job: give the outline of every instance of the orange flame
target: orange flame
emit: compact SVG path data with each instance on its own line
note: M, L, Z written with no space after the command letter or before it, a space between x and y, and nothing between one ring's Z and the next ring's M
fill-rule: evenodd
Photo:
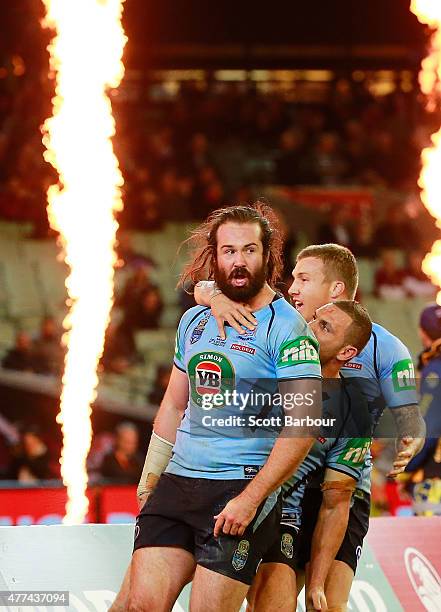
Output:
M48 48L50 55L50 67L56 78L55 96L52 101L54 114L43 125L43 141L46 147L45 157L58 171L61 182L48 188L48 215L51 226L59 232L63 255L70 268L70 273L66 281L70 310L63 324L66 331L63 340L67 347L58 421L63 427L63 447L60 461L63 481L67 487L68 499L64 524L82 524L88 512L86 459L91 443L91 405L96 396L98 362L102 354L105 333L113 300L113 281L116 258L114 251L117 224L113 213L122 209L121 190L123 181L113 149L111 139L116 131L110 102L106 92L108 87L117 87L123 75L122 53L126 40L121 23L123 0L43 0L46 8L46 17L42 25L55 29L55 35Z
M412 0L410 9L417 17L421 23L429 25L434 31L431 38L430 48L428 56L423 60L419 77L420 86L423 93L427 96L427 105L429 110L435 110L437 97L441 94L441 4L440 0ZM424 149L421 156L422 168L418 183L422 190L421 197L424 204L435 219L437 227L441 229L441 185L440 181L441 165L441 128L431 136L433 146ZM423 262L422 269L432 280L435 284L441 287L441 240L437 240L432 247L431 253L427 254ZM441 305L441 290L437 296L437 302Z

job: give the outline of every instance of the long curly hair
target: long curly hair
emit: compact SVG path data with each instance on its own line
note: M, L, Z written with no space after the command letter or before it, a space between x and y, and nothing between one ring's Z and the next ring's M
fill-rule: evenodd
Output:
M215 269L217 242L217 231L220 226L228 222L244 224L251 223L256 223L260 226L264 257L267 261L267 282L273 289L280 279L283 267L282 259L283 239L277 216L270 206L263 202L258 201L251 205L239 205L221 208L216 210L210 214L206 221L196 228L188 239L184 241L182 246L189 245L191 252L191 257L181 273L178 285L187 290L201 280L213 280Z

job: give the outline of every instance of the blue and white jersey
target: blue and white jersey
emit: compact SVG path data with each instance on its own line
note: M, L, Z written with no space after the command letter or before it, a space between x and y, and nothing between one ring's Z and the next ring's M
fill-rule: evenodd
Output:
M368 402L357 382L342 376L340 379L323 379L323 413L325 418L337 418L336 425L329 431L334 437L321 437L316 440L308 454L294 475L282 486L283 506L283 521L300 527L301 521L301 504L306 487L310 486L319 487L323 479L326 467L347 475L357 482L356 487L370 492L370 473L372 466L370 455L371 436L356 437L353 432L362 431L366 434L370 428L370 418ZM356 414L356 419L351 423L352 416Z
M418 403L414 366L409 352L406 346L396 337L379 324L373 323L371 337L364 350L341 369L346 377L356 377L360 380L365 394L369 401L370 411L376 426L386 406L392 409Z
M371 442L371 438L319 438L314 444L311 450L294 475L282 488L282 518L281 522L300 527L302 515L302 502L306 486L318 486L323 481L324 473L327 468L343 473L357 481L357 488L361 488L358 484L363 480L363 471L369 477L372 465L368 457Z
M190 309L182 316L177 332L174 364L177 368L187 373L189 381L189 400L181 424L178 429L172 457L167 468L167 472L188 477L218 479L240 479L252 477L266 461L277 435L273 428L267 435L259 435L239 420L246 416L283 414L283 407L263 399L259 401L243 400L254 394L278 394L278 381L302 378L320 378L321 374L317 341L301 315L284 298L276 297L272 303L253 313L257 320L256 329L241 335L230 326L226 327L226 340L220 339L216 322L209 308L198 306Z

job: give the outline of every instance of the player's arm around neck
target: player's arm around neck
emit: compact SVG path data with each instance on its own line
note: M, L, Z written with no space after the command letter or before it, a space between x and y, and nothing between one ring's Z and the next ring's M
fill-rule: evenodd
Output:
M320 428L309 426L305 420L305 424L286 424L276 441L272 450L264 466L246 488L244 492L257 506L267 497L292 476L309 451L316 437L320 432ZM321 418L322 414L322 406L321 379L315 378L301 378L297 379L279 382L279 388L282 398L292 398L297 395L304 397L314 397L313 405L306 403L298 406L293 410L285 411L285 418L291 417L301 422L309 417L310 419Z
M307 607L310 605L319 610L318 604L321 603L320 599L324 597L325 582L332 563L342 543L348 524L351 496L357 482L347 475L328 468L326 471L323 486L323 498L312 539L311 556L306 596Z
M170 380L154 422L154 427L143 470L137 490L137 494L140 506L144 504L148 495L153 489L162 473L167 466L172 454L172 450L176 437L176 433L187 405L189 392L187 375L175 366L173 366Z

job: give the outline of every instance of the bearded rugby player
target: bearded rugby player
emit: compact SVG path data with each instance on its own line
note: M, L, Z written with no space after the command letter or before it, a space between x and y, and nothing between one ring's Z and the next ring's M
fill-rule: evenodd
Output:
M280 270L281 236L271 222L268 206L234 206L215 211L194 234L199 246L182 279L194 281L207 273L233 302L247 302L254 311L257 323L254 333L245 336L229 328L225 340L219 341L216 323L209 308L194 307L184 314L178 327L174 364L169 385L157 415L139 490L140 496L149 495L136 521L134 552L130 566L128 596L123 587L112 609L166 611L172 608L182 588L194 574L191 596L191 610L232 612L240 609L263 554L273 543L280 521L279 488L302 462L314 440L314 433L292 435L283 427L278 437L254 435L250 430L233 438L219 427L201 426L205 414L203 403L208 394L221 400L213 412L232 416L239 412L236 404L226 399L230 389L259 386L272 393L313 398L313 409L309 404L307 412L321 416L321 384L317 342L302 316L272 288ZM250 406L259 413L268 406Z

